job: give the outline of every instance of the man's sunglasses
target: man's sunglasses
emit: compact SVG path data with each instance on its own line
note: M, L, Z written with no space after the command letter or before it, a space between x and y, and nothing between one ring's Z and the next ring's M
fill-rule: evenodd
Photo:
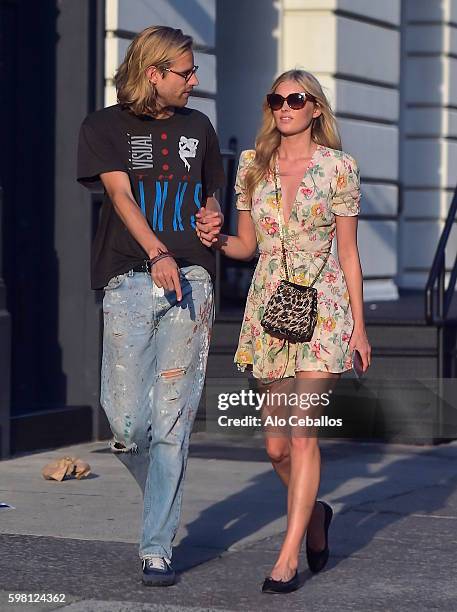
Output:
M169 68L164 68L163 71L172 72L170 73L176 74L180 76L185 79L187 83L190 79L196 72L200 66L194 65L191 69L185 72L181 72L173 70Z
M284 101L287 101L288 106L293 110L300 110L305 106L307 99L314 102L317 101L315 97L307 93L292 93L285 97L279 94L271 93L266 96L267 102L270 108L275 111L279 110L283 107Z

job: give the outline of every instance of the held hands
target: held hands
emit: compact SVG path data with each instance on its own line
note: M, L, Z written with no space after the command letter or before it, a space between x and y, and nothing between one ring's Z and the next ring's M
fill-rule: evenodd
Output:
M155 253L151 255L151 276L153 281L158 287L162 287L167 291L175 291L177 300L178 302L182 300L182 291L179 276L179 269L174 258L170 255L166 257L163 257L154 262L154 258L163 253L164 254L168 252L166 247L162 244L160 244Z
M211 211L205 207L201 207L199 211L196 215L196 231L197 235L203 244L209 247L216 242L220 233L224 218L223 214L221 212Z
M366 372L371 363L371 347L368 341L367 335L364 327L360 328L354 327L349 346L350 351L356 350L359 352L362 362L362 368L363 372Z

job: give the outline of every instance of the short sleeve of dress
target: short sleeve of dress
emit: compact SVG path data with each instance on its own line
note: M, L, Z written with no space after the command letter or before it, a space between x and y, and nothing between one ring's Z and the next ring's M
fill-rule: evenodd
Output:
M248 198L245 188L245 178L247 170L255 157L255 150L247 150L241 152L238 167L234 188L237 196L236 207L239 210L251 210L251 203Z
M357 216L360 212L360 202L361 198L360 183L360 173L356 161L349 155L344 153L337 167L337 170L334 189L331 206L331 210L335 215L344 216Z

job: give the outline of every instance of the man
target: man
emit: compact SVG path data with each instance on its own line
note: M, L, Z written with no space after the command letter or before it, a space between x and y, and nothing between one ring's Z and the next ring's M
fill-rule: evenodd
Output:
M78 158L78 180L88 188L101 180L105 191L99 224L92 251L92 289L104 288L104 328L101 382L101 403L108 417L114 437L109 446L131 472L141 487L144 501L142 535L139 549L143 584L157 586L172 585L176 577L171 565L172 543L178 527L190 434L202 392L214 309L212 285L215 269L215 256L210 246L220 230L222 218L214 193L225 181L217 138L209 119L198 111L185 108L192 90L198 83L192 50L192 39L176 29L154 25L140 33L131 44L115 78L119 104L91 113L81 125Z

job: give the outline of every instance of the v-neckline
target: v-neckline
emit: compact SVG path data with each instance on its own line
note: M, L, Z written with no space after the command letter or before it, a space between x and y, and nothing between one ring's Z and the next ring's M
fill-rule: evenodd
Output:
M286 222L284 215L283 196L281 178L280 176L279 159L278 155L276 153L275 166L275 170L277 178L278 188L278 193L280 196L280 210L278 211L278 215L282 215L282 220L284 227L288 227L293 211L295 207L298 196L299 190L306 176L317 153L320 149L322 145L317 144L316 148L313 153L307 165L304 173L298 185L294 198L292 202L288 219Z

